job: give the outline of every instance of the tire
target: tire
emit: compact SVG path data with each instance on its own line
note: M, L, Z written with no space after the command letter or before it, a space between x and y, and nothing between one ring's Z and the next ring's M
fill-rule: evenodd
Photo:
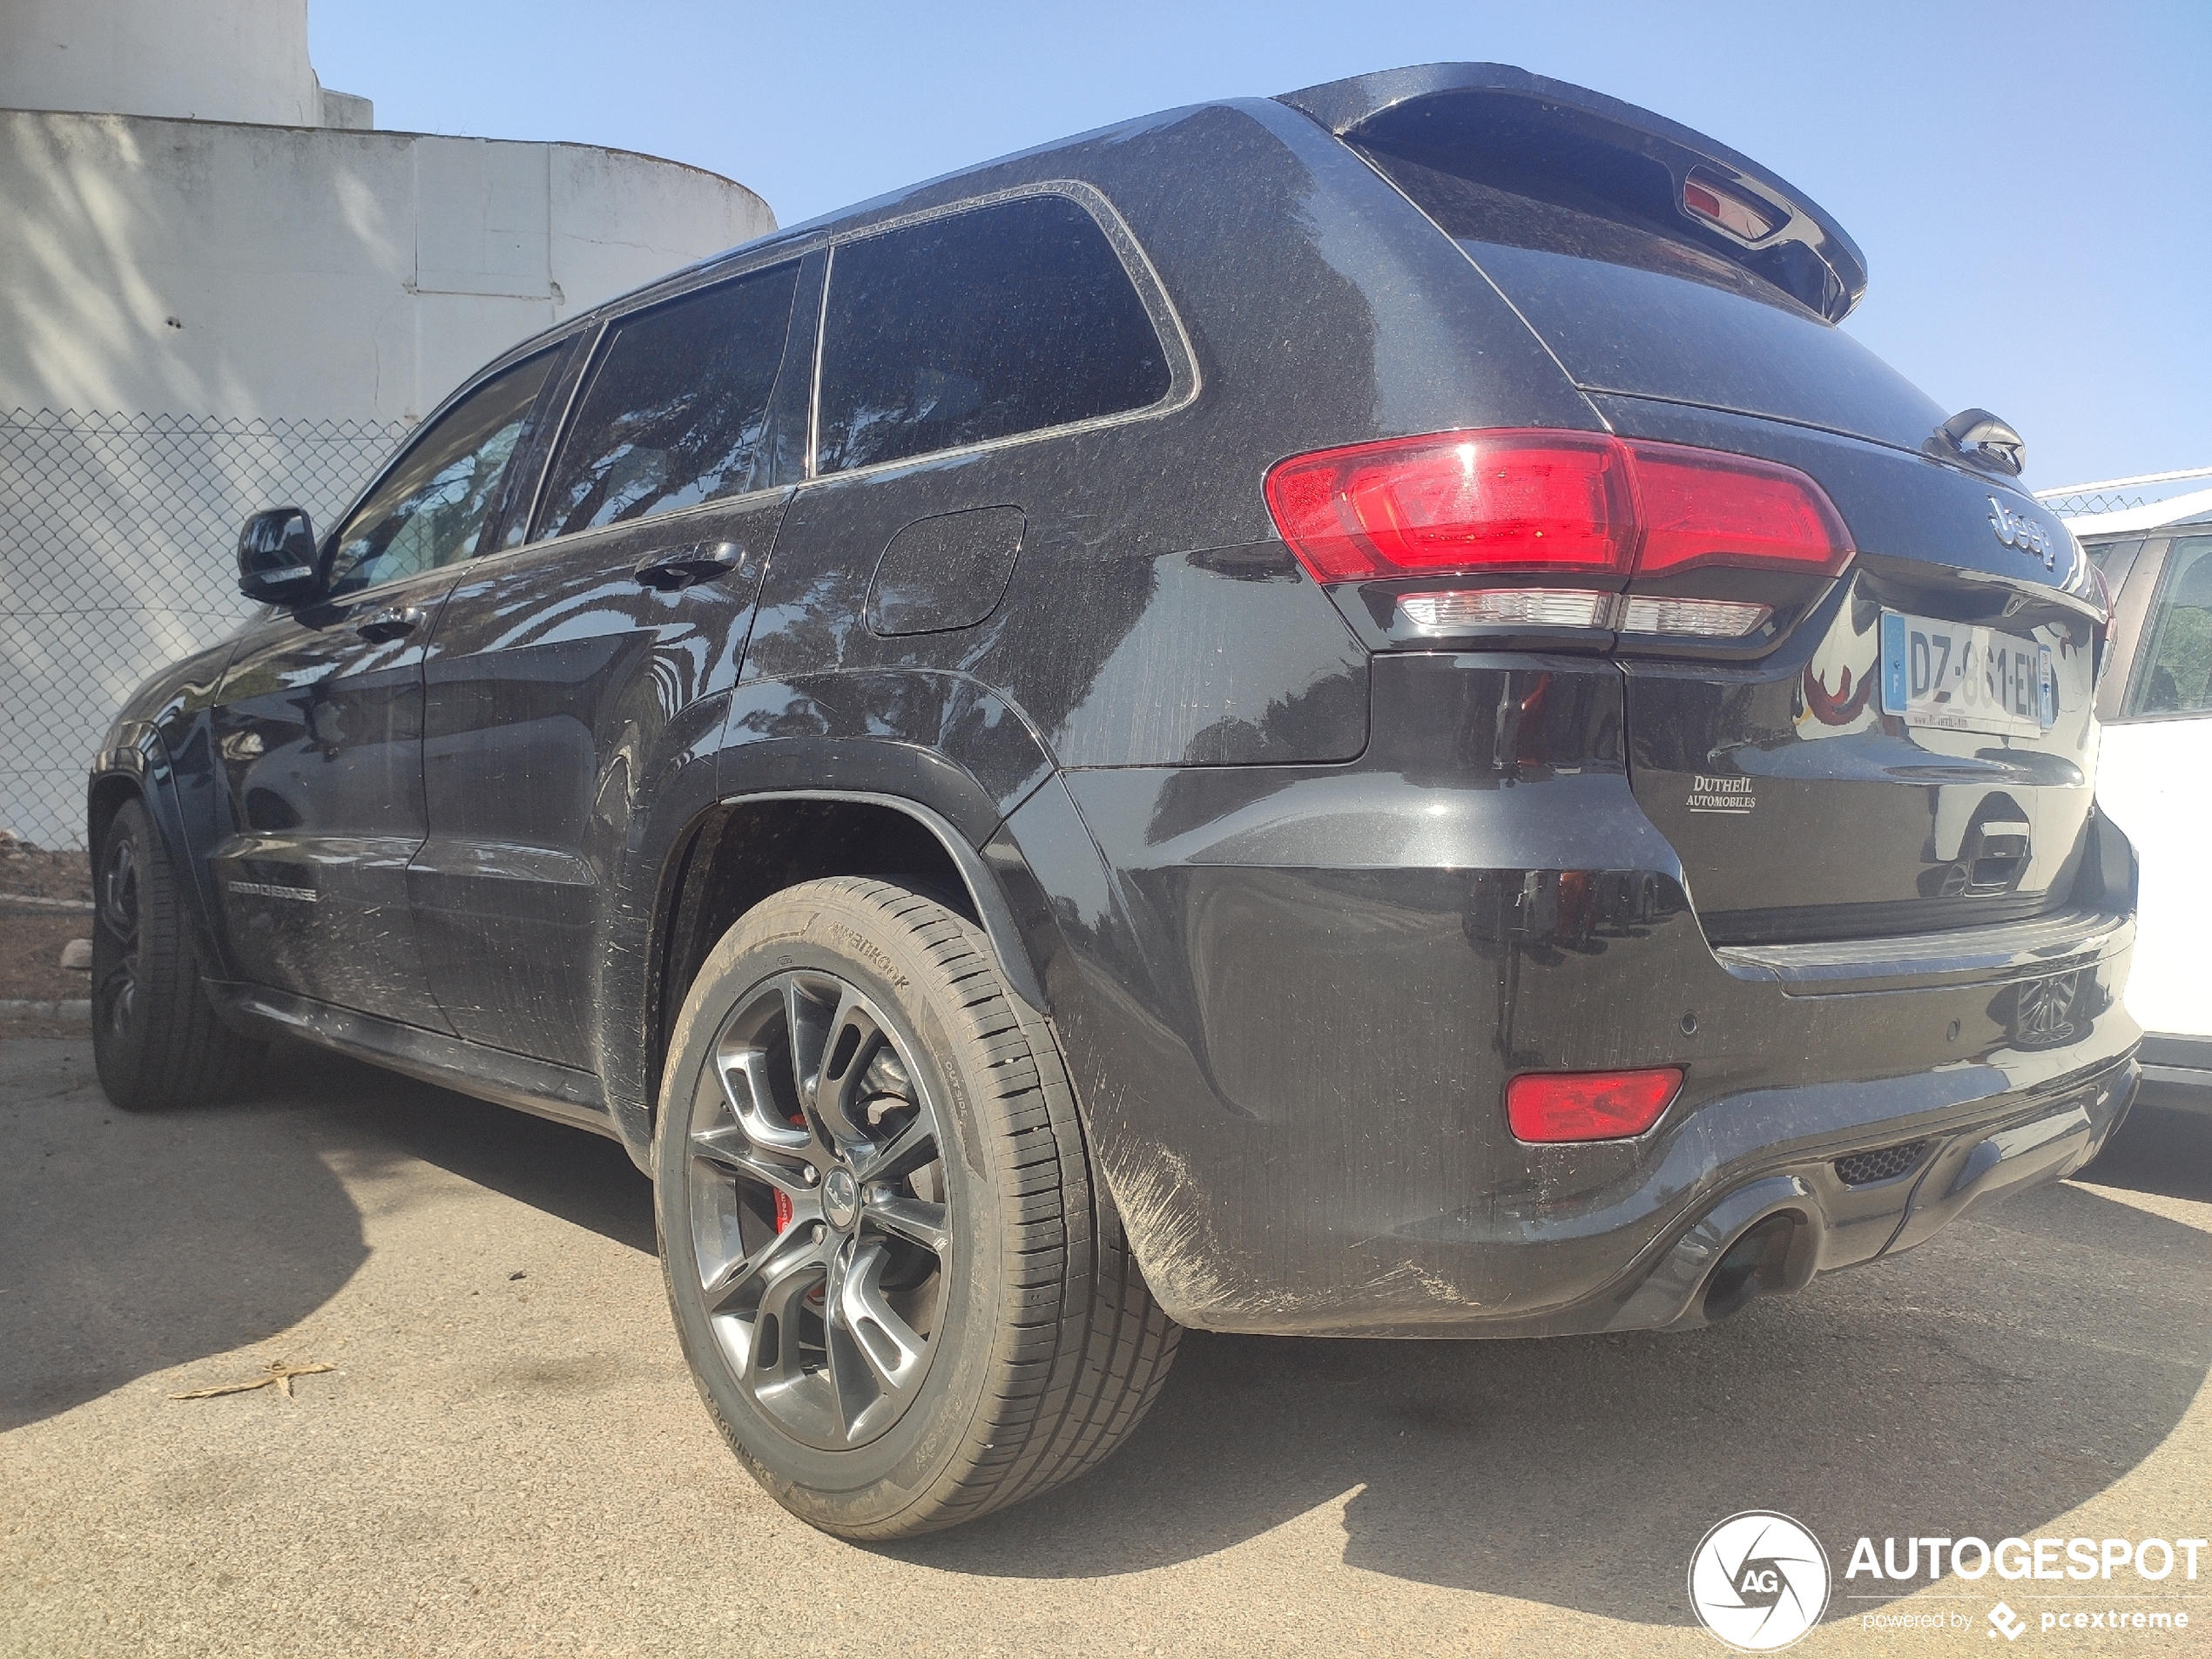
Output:
M95 1062L102 1088L114 1106L132 1112L170 1109L234 1097L252 1087L267 1049L219 1023L204 985L183 907L175 867L138 799L118 809L95 848L91 989Z
M981 930L931 897L877 878L833 878L788 888L746 914L716 945L692 984L673 1031L657 1130L655 1188L662 1259L676 1326L706 1408L738 1458L781 1504L818 1528L857 1541L900 1538L959 1524L1051 1489L1101 1461L1138 1424L1166 1378L1180 1333L1151 1299L1103 1192L1093 1181L1062 1062L1043 1020L1008 992Z

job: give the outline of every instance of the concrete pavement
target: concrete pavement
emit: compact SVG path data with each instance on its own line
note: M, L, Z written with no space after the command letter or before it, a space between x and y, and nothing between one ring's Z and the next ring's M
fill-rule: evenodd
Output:
M2212 1120L2144 1110L2095 1170L1958 1228L1914 1256L1830 1280L1705 1333L1506 1343L1359 1344L1191 1336L1151 1421L1086 1481L966 1530L894 1548L861 1549L812 1533L772 1503L725 1453L693 1395L663 1307L647 1185L612 1143L361 1067L294 1055L252 1103L157 1118L114 1112L91 1080L88 1043L22 1038L0 1046L0 1654L29 1655L1476 1652L1721 1654L1687 1607L1687 1560L1708 1526L1742 1508L1779 1509L1820 1536L1839 1575L1858 1534L2204 1536L2212 1527ZM1842 1579L1806 1653L1993 1651L1984 1615L2000 1593L2029 1618L2074 1584L1883 1586ZM2212 1560L2199 1582L2112 1585L2191 1612L2202 1637L2087 1635L2067 1652L2212 1652ZM276 1389L185 1401L170 1393L252 1378L276 1360L338 1367ZM1967 1613L1964 1630L1870 1635L1860 1615L1883 1608Z

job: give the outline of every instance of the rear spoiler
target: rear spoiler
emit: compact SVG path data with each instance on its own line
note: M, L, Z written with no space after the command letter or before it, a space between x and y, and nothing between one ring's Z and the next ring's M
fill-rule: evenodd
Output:
M1637 106L1507 64L1439 64L1378 72L1285 93L1278 98L1365 153L1406 158L1480 175L1498 186L1599 212L1720 255L1752 272L1833 323L1849 314L1866 291L1866 266L1859 248L1832 217L1787 181L1710 138Z

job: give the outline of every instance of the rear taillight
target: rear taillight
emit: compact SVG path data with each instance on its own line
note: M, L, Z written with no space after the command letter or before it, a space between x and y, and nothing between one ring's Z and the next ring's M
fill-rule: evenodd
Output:
M1509 1080L1505 1094L1511 1133L1522 1142L1565 1143L1628 1138L1641 1134L1656 1123L1678 1091L1684 1075L1680 1067L1590 1073L1524 1074Z
M1514 622L1731 638L1765 620L1766 606L1674 590L1649 604L1608 598L1636 577L1664 577L1716 566L1831 577L1851 560L1851 535L1819 484L1792 467L1716 451L1579 431L1449 431L1293 456L1267 473L1267 507L1285 542L1318 582L1386 582L1451 577L1452 590L1401 595L1406 619L1425 633Z
M1626 574L1632 558L1634 519L1622 448L1609 437L1563 433L1496 431L1459 433L1365 444L1297 457L1275 466L1265 481L1266 499L1279 531L1314 576L1325 583L1387 577L1548 571Z
M1811 477L1787 466L1678 445L1629 442L1642 535L1635 574L1651 577L1710 565L1797 570L1825 577L1839 573L1853 550L1848 532L1828 496Z

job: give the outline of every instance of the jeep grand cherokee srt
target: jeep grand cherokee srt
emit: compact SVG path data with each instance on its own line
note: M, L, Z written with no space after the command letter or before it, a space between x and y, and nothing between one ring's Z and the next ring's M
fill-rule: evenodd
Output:
M1493 65L1436 65L1152 116L939 179L709 260L520 345L458 389L323 538L295 509L257 516L240 541L241 584L266 606L232 639L158 674L128 702L92 771L98 1065L118 1104L152 1108L238 1088L270 1037L300 1039L617 1137L653 1179L672 1313L710 1412L741 1458L792 1511L845 1535L887 1538L974 1517L1076 1475L1125 1437L1161 1387L1179 1329L1415 1338L1683 1328L1919 1243L1973 1205L2075 1168L2131 1100L2138 1033L2118 1001L2133 934L2134 854L2094 802L2092 693L2105 611L2071 537L2017 485L2019 436L1984 411L1946 415L1838 328L1866 284L1860 252L1806 192L1710 138L1597 94Z

